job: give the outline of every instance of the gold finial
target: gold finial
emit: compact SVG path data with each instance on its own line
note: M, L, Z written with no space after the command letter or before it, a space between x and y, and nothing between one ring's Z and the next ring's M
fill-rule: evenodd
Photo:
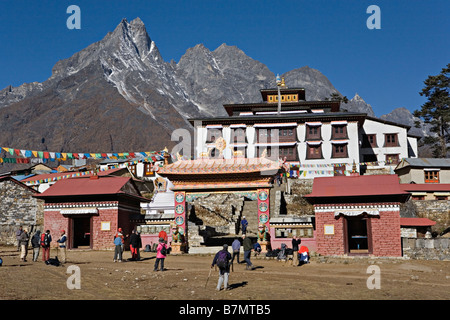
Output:
M285 84L285 80L283 76L281 79L281 87L285 87L286 85Z

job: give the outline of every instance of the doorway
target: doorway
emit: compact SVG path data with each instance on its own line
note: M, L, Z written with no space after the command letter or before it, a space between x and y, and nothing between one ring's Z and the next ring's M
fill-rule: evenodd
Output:
M345 219L346 223L346 252L350 254L369 254L372 250L370 232L370 220L365 216L360 217L348 217Z
M81 216L79 217L74 217L71 219L72 229L72 235L73 235L72 239L71 248L91 248L91 240L92 229L91 220L91 216Z

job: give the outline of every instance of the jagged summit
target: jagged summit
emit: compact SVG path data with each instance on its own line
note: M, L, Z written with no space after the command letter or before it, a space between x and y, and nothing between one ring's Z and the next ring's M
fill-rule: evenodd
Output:
M275 87L275 74L262 63L248 56L238 47L223 43L213 51L200 44L188 49L177 63L164 61L155 42L151 40L142 19L136 18L130 21L122 19L112 32L108 32L102 39L75 53L71 57L58 61L52 69L52 76L42 83L36 82L14 87L9 86L0 91L0 145L37 150L67 151L76 150L82 152L94 151L117 152L141 149L147 151L171 146L171 135L174 130L180 128L191 130L186 118L217 116L227 116L222 104L259 102L261 98L260 89ZM307 100L321 100L339 92L319 70L305 66L288 72L283 75L288 86L305 88ZM354 111L361 111L373 114L371 107L356 95L346 107Z

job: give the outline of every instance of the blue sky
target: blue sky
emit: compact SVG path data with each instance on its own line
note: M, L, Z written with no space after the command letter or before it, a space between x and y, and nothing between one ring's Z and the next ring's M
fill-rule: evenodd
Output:
M67 58L91 44L100 40L117 26L123 17L130 21L139 16L145 24L150 37L157 45L165 61L174 60L178 62L187 49L201 43L212 51L223 43L237 46L249 56L265 64L272 72L280 74L306 65L322 72L342 94L350 98L357 92L367 103L371 104L377 116L387 113L398 107L404 107L412 111L419 108L425 100L419 93L427 76L438 74L444 66L450 62L450 20L448 16L450 5L448 0L410 1L323 0L308 1L298 0L273 1L257 0L162 0L105 1L61 0L8 1L0 0L0 89L9 85L18 86L25 82L44 81L51 75L51 69L58 60ZM66 13L68 5L78 5L81 10L81 30L69 30L65 24L70 15ZM381 10L381 29L369 30L365 24L370 15L365 12L370 5L377 5Z

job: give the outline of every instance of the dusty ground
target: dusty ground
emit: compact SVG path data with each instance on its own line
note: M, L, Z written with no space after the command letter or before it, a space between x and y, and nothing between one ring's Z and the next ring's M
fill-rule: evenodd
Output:
M376 259L372 258L358 259L343 258L335 259L313 258L310 264L298 267L274 260L252 258L256 269L251 271L246 270L244 265L235 265L230 277L231 290L215 292L219 272L213 270L207 283L212 255L194 255L168 256L165 262L166 272L152 272L156 253L141 252L142 261L113 262L113 251L68 251L68 263L59 267L46 265L43 261L33 262L29 250L27 262L20 262L18 252L12 247L0 247L0 255L3 259L3 265L0 269L0 299L5 300L106 300L126 299L159 300L293 300L317 299L384 300L450 300L450 261L428 261L393 259ZM67 279L72 275L66 272L71 264L79 267L81 276L81 289L67 289ZM380 268L380 289L367 289L367 278L373 274L367 272L367 268L374 264ZM130 258L130 251L125 251L125 258ZM51 257L56 254L52 249Z

